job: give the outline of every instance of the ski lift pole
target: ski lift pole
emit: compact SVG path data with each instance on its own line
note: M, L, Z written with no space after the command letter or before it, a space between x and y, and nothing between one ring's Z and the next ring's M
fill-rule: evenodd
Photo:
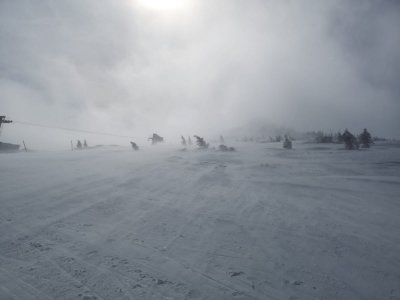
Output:
M14 121L10 120L8 120L7 121L6 116L0 116L0 135L1 133L1 128L3 123L11 123Z

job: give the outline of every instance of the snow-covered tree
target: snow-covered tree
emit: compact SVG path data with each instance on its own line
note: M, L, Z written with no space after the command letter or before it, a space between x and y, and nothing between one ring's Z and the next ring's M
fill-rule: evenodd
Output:
M205 142L204 138L200 137L196 135L194 136L196 139L196 144L197 144L199 148L206 149L208 148L209 144Z
M220 145L219 146L219 150L225 152L229 152L236 151L234 147L229 147L223 144L222 144Z
M292 142L288 136L286 134L284 137L283 148L288 149L292 149Z
M359 136L359 141L363 148L369 148L370 146L373 142L372 138L370 134L367 130L366 127L361 134Z
M134 142L131 141L130 144L131 142L132 149L136 151L140 149L139 148L138 145Z
M155 145L160 142L164 142L164 138L155 133L153 133L153 136L148 139L152 141L152 145Z
M343 141L345 144L346 149L351 150L360 148L357 140L353 134L351 133L346 129L342 135Z

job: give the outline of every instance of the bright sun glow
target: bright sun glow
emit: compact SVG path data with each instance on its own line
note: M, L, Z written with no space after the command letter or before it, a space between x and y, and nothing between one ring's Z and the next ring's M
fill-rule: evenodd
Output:
M141 6L148 9L155 10L162 12L171 12L180 10L184 8L187 1L183 0L137 0L137 3Z

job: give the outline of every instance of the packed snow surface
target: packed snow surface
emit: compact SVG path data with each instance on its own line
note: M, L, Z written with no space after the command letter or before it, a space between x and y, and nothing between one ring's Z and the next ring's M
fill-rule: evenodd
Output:
M182 149L169 145L145 146L138 152L126 147L100 147L88 150L63 152L0 153L0 299L284 299L400 299L400 146L395 144L378 144L368 150L352 151L342 150L343 145L304 144L297 142L292 150L281 149L281 144L234 144L237 152L222 152L211 149L201 151L194 148Z

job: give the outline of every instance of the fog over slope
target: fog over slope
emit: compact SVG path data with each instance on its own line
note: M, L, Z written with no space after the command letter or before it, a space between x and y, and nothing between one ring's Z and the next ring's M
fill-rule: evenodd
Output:
M156 130L170 136L216 133L257 121L304 130L322 129L336 131L346 127L357 132L367 126L376 136L399 137L400 88L398 84L400 77L400 5L398 1L230 1L226 0L184 1L173 9L151 7L138 0L114 1L77 0L69 1L16 1L6 0L0 2L0 112L15 120L67 127L80 128L144 137ZM1 137L9 141L59 139L60 143L67 138L77 138L81 136L49 131L36 129L15 124L6 127Z

